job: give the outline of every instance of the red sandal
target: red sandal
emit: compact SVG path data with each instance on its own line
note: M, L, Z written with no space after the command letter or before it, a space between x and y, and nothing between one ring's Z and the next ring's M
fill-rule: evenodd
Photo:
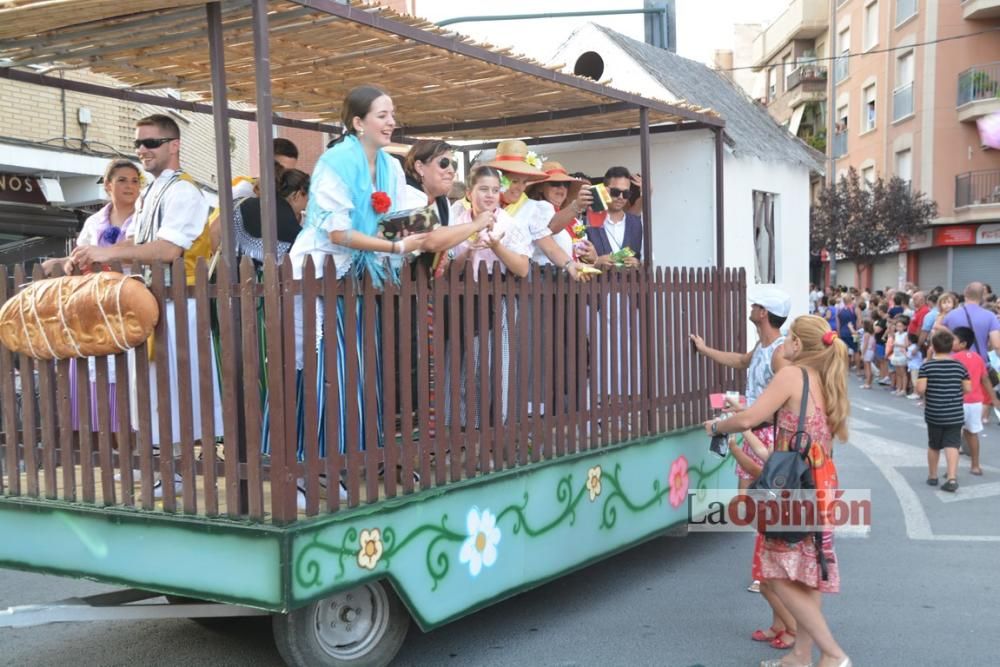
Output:
M786 629L779 632L770 642L770 646L776 649L787 649L792 648L795 644L795 633ZM791 638L790 642L782 639L785 635Z
M767 642L769 643L778 639L783 631L772 626L767 630L772 633L770 636L765 633L768 631L757 629L752 633L751 638L754 641L763 642Z

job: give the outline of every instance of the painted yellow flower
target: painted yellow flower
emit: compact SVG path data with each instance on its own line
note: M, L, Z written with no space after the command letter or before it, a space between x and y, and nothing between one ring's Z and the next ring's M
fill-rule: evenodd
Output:
M601 468L599 465L593 467L588 470L587 488L589 493L589 499L592 503L601 493Z
M362 530L360 534L360 548L357 559L359 567L366 569L373 570L376 566L383 553L383 545L379 528L374 528L370 530Z

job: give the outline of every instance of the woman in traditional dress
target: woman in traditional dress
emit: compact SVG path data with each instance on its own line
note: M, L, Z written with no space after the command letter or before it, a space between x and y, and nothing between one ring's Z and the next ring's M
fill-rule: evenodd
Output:
M280 264L289 251L301 230L302 218L308 199L310 180L309 175L297 169L286 169L275 161L275 180L277 227L276 261ZM262 239L261 212L261 203L255 188L255 195L239 200L234 207L233 216L234 234L237 256L248 255L258 267L262 266L264 255Z
M705 422L705 429L711 435L741 432L768 419L777 412L777 436L773 451L787 451L797 429L804 388L803 369L806 373L809 391L803 429L809 436L808 454L817 492L829 499L839 486L833 460L833 436L846 441L849 406L846 384L848 365L848 347L822 317L806 315L794 320L782 349L791 364L780 370L754 404L726 419ZM821 609L821 594L839 592L839 567L833 547L833 538L825 502L817 498L819 523L826 527L818 545L815 533L806 535L801 541L790 542L780 538L765 538L759 561L755 563L753 578L767 582L797 621L797 637L792 651L782 659L761 661L762 667L798 667L812 664L812 651L814 642L822 655L818 667L850 667L851 662L834 638ZM756 454L766 460L770 454L763 449Z
M589 189L583 194L585 182L571 176L559 162L550 161L542 164L542 170L546 175L546 180L531 182L525 189L527 196L534 200L548 203L553 208L549 226L556 244L568 254L587 263L592 263L597 255L585 234L581 237L578 232L583 224L576 217L589 206L592 199ZM563 224L567 211L572 212L567 223Z
M424 249L427 234L421 232L392 242L379 234L378 225L381 215L403 209L407 187L403 170L398 161L385 152L396 125L392 100L385 92L375 86L363 85L350 90L342 105L343 138L324 152L313 171L303 227L289 253L296 278L301 278L306 257L312 257L317 278L323 276L325 258L333 257L337 278L369 279L378 287L387 279L394 280L406 256ZM337 299L335 328L339 349L337 369L340 391L339 448L345 452L348 403L348 396L354 394L352 410L359 415L359 442L350 444L361 449L374 443L365 443L366 421L375 412L379 445L383 442L380 312L374 314L374 331L365 331L362 301L358 299L356 331L345 332L344 299ZM324 381L323 309L321 300L316 300L316 339L303 341L302 306L296 308L297 369L303 369L303 346L315 346L319 354L316 393L319 407L319 425L304 425L299 418L299 457L304 455L304 434L309 431L318 433L320 454L325 457L325 435L323 427ZM346 387L345 360L348 335L355 337L359 381L356 387ZM364 382L376 382L376 405L364 405ZM368 337L376 340L374 359L365 354L363 343ZM304 393L300 388L298 404L302 415Z
M136 204L141 188L141 177L139 168L127 159L114 159L107 165L103 178L104 189L110 202L86 219L76 242L77 246L96 246L107 247L123 241L132 222ZM111 430L117 431L116 374L114 357L108 357L108 386ZM89 359L91 431L98 431L96 373L96 359ZM77 399L76 364L70 363L71 419L74 430L80 428ZM42 269L48 275L52 274L61 265L65 273L71 273L74 267L70 258L53 258L42 262Z
M471 171L468 181L468 208L461 202L454 204L451 213L453 220L459 224L485 218L489 221L488 227L479 232L472 240L467 240L447 253L453 270L462 270L468 279L478 280L480 265L484 265L488 274L492 274L494 264L498 262L500 272L526 277L530 269L531 241L526 229L501 207L501 171L487 165L479 165ZM508 306L506 298L502 297L493 307L500 309L500 322L501 395L500 399L501 419L506 422L509 400L509 341ZM477 392L475 399L477 418L475 424L478 428L480 422L479 408L481 388L492 386L492 382L483 382L480 377L481 359L481 339L483 335L489 335L485 362L487 368L492 368L493 340L495 336L480 332L474 339L473 360ZM465 421L465 381L461 386L463 405L461 420Z

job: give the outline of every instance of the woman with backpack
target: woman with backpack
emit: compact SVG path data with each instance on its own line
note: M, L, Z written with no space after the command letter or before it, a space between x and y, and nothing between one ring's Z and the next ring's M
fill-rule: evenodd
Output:
M822 317L807 315L794 320L782 350L791 365L781 369L754 404L726 419L704 422L705 429L711 435L740 432L777 414L777 433L774 452L788 451L797 431L805 433L795 438L808 452L808 459L817 491L825 491L828 497L839 486L832 456L833 437L846 441L849 406L846 383L848 352L844 342ZM756 577L768 582L797 621L797 638L791 653L783 659L761 661L762 667L793 667L811 665L813 643L820 651L819 667L850 667L851 661L833 637L821 609L821 594L839 592L839 567L833 548L833 530L827 529L820 533L808 533L796 541L779 537L766 536ZM820 521L826 527L824 502L818 501ZM767 460L768 452L762 451L757 454Z

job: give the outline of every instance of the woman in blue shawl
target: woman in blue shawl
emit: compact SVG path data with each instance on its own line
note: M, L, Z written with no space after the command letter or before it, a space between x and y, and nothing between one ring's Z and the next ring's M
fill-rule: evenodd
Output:
M379 219L382 215L402 208L406 183L402 166L382 149L389 145L396 125L391 97L377 87L365 85L350 90L342 105L343 138L323 154L313 171L303 228L289 252L296 278L301 278L306 256L312 256L317 277L322 277L325 255L333 256L337 278L368 276L377 287L387 279L394 280L405 255L424 249L427 234L414 234L394 242L377 235ZM380 344L376 346L375 359L365 359L361 342L365 337L360 300L357 315L357 352L360 383L350 391L345 386L345 359L344 303L338 299L336 328L338 344L338 378L340 390L339 451L345 452L347 395L354 392L361 421L357 446L363 449L365 428L364 381L376 381L377 406L370 406L377 414L379 444L383 442L381 368ZM318 302L316 341L303 341L301 306L296 308L296 361L299 372L303 367L303 346L315 343L319 353L317 386L319 425L303 425L303 390L299 390L299 459L303 457L304 433L318 429L320 456L325 456L323 424L324 384L323 308ZM380 316L376 312L374 338L381 341Z

